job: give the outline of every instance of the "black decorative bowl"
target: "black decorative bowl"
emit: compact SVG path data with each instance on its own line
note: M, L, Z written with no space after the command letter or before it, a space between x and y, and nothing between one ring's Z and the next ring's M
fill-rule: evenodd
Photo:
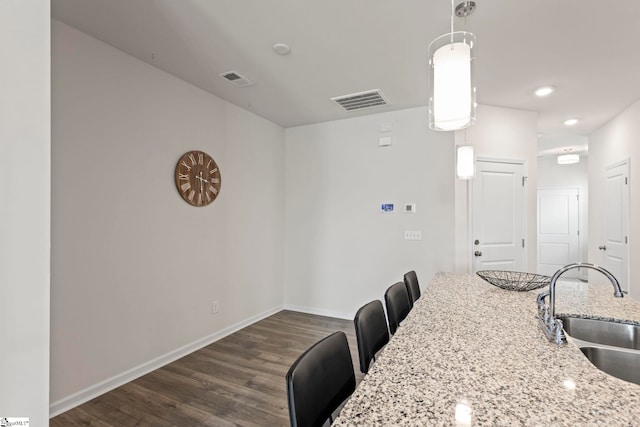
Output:
M483 270L476 273L480 277L491 284L500 288L508 290L523 291L528 291L541 288L548 285L551 281L551 277L537 274L511 271L487 270Z

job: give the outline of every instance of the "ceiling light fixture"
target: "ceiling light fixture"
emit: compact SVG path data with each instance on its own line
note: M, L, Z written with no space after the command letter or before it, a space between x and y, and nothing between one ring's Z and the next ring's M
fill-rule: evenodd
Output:
M564 121L564 125L569 126L573 126L577 124L578 123L578 119L574 118L570 119L568 119Z
M280 55L286 55L290 53L291 51L290 47L287 44L283 43L275 43L272 47L275 53L279 54Z
M578 163L580 160L579 154L570 154L573 150L570 148L564 150L565 154L557 156L557 163L562 165L573 164Z
M535 91L535 95L539 97L544 97L554 92L554 90L555 90L553 86L544 86L539 88Z
M474 68L475 58L475 37L472 33L464 31L454 32L454 15L465 18L475 10L475 1L466 1L459 4L454 8L453 0L451 0L451 32L435 39L428 47L429 62L428 69L429 93L429 127L434 130L447 131L462 129L471 125L475 122L476 99L475 76Z

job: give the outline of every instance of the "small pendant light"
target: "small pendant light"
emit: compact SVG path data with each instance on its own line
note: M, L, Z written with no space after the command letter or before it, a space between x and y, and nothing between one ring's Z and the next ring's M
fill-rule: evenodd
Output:
M447 131L462 129L471 125L475 122L476 95L474 66L475 60L475 37L472 33L464 31L453 32L454 4L452 0L451 5L451 32L437 38L428 47L429 59L428 74L429 82L429 125L432 130ZM464 1L454 9L457 16L465 17L475 11L475 1Z
M473 146L469 145L463 145L457 147L456 152L456 175L458 179L467 180L473 179L475 174L475 168L474 151Z

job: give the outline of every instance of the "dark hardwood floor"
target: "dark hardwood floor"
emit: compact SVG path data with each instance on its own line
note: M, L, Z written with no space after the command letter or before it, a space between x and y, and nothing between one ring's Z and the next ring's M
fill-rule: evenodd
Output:
M51 419L50 427L87 426L158 426L289 426L285 378L286 372L298 356L318 340L336 331L344 331L348 337L358 383L362 377L359 370L356 339L352 321L288 311L281 311L176 361Z

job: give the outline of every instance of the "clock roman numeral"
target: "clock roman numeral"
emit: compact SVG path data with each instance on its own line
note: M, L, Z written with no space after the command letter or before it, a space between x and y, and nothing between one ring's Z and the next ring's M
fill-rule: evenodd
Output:
M204 164L204 160L203 153L199 153L198 156L198 162L201 166L202 165Z
M194 154L192 153L190 155L189 153L189 158L191 161L193 166L194 165L196 164L196 160Z
M183 184L182 183L181 187L180 187L183 192L185 192L191 188L191 186L189 182L187 182Z
M197 203L198 205L202 204L202 193L198 193Z
M210 195L209 192L205 192L206 197L208 202L212 202L210 201L212 200Z
M182 164L189 172L191 169L191 167L189 165L188 166L184 160L181 162L181 166Z
M182 180L189 180L189 178L188 174L185 174L179 173L179 179Z
M209 186L209 192L210 190L213 194L217 194L218 192L218 191L215 187L211 186Z
M212 175L218 171L218 168L217 167L212 170L208 172L210 173L208 174Z
M215 184L216 184L220 183L220 179L218 178L211 178L211 182Z
M207 164L206 169L209 169L210 165L211 165L212 161L210 158Z
M188 194L188 199L189 201L193 201L195 195L195 191L193 190L192 189L189 195Z

